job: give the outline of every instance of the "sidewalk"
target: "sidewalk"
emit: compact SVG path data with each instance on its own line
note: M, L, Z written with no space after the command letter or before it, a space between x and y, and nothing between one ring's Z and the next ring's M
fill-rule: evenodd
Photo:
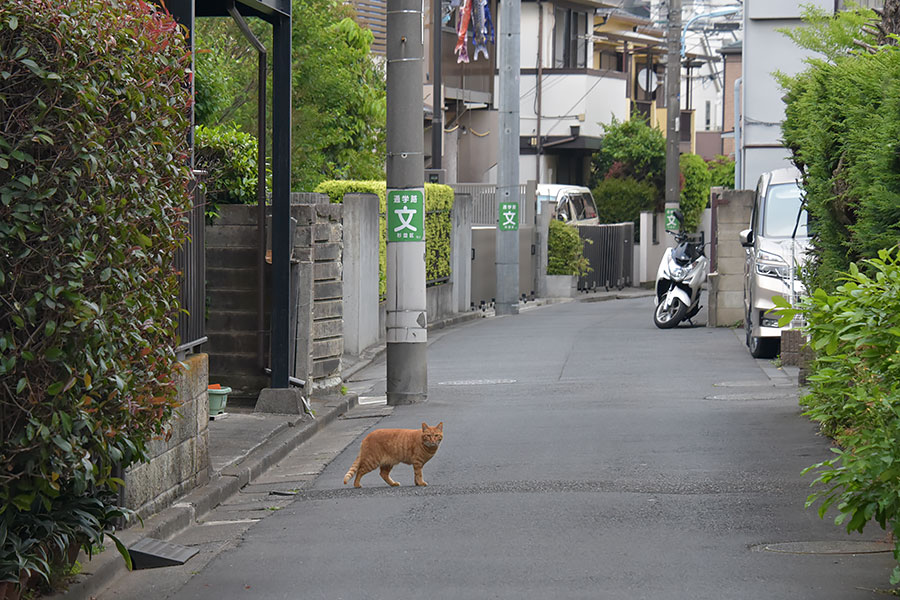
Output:
M357 405L359 399L355 393L319 398L313 397L310 402L316 419L303 415L288 415L255 413L244 410L229 413L225 418L219 417L209 423L209 457L211 468L210 482L180 498L171 507L117 534L127 548L142 538L169 540L231 497L326 426ZM105 550L90 559L82 552L79 558L83 570L69 586L68 590L51 596L57 600L89 600L126 572L125 563L110 539ZM520 302L520 312L547 305L570 302L592 302L653 296L653 291L639 288L626 288L622 290L579 293L573 298L548 298ZM386 346L381 344L368 349L359 357L345 357L341 376L345 381L380 357ZM482 318L494 317L494 309L465 313L429 324L429 330L438 330Z

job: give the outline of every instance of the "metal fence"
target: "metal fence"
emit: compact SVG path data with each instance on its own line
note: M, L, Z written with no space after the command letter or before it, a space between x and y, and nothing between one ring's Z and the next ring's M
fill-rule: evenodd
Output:
M472 197L473 213L472 225L477 226L496 226L498 219L498 207L496 195L497 184L465 183L450 184L456 194L467 194ZM533 197L531 202L527 202L528 196L528 184L519 184L520 224L533 223Z
M590 225L578 225L578 231L584 243L584 255L588 260L592 270L578 279L578 290L621 288L631 285L634 253L634 223L622 223L620 224Z
M193 352L197 347L207 341L205 323L206 287L205 234L205 196L200 182L203 172L195 171L192 186L193 206L188 215L188 238L184 245L177 252L175 264L180 276L179 304L182 310L179 316L177 333L179 344L176 348L176 352L181 355Z

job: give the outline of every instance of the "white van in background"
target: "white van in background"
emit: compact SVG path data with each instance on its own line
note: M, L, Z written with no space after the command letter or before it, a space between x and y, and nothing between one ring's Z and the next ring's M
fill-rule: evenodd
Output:
M557 220L576 225L581 224L598 224L598 219L596 205L589 188L582 186L563 184L538 184L537 189L537 213L540 214L541 208L541 203L549 201L554 203Z
M773 358L780 349L781 330L789 327L778 327L778 317L766 313L774 307L773 296L781 296L793 302L806 291L797 275L798 268L805 259L809 245L808 216L802 202L803 191L799 184L800 172L793 168L785 168L764 173L760 176L752 209L750 227L739 234L741 243L746 250L744 274L744 298L746 342L752 356L756 358Z

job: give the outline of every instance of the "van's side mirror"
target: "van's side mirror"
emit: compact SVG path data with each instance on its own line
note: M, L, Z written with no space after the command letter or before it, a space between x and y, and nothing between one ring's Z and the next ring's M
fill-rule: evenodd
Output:
M753 246L753 233L751 229L747 229L740 232L739 235L741 244L744 248Z

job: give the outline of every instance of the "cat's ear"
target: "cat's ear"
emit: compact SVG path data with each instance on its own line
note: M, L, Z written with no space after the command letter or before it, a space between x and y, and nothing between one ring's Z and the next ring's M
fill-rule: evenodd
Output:
M424 421L422 424L422 428L423 432L426 432L428 428L427 424Z
M440 431L442 432L443 430L443 424L441 421L436 428Z

